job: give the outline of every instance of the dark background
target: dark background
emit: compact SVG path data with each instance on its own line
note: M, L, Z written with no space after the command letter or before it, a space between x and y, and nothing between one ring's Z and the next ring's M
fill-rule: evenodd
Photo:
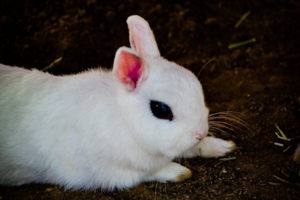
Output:
M56 1L0 0L0 62L4 64L42 69L61 56L61 61L47 71L54 74L64 74L77 73L92 67L111 67L116 48L124 45L129 46L126 19L129 15L137 14L149 21L157 40L162 55L192 70L199 78L204 88L207 103L212 112L228 111L237 111L243 115L253 133L236 129L225 136L234 140L240 148L232 154L236 159L228 161L217 159L204 159L178 160L183 164L193 170L193 178L178 184L144 183L131 189L112 192L103 192L96 190L91 192L77 191L67 191L56 186L35 184L18 187L0 187L0 199L292 199L299 199L300 195L299 167L291 159L299 137L300 123L300 99L299 40L300 32L299 28L300 2L295 0L262 0L240 1L235 0L211 1L162 1L114 0L108 1L90 0ZM276 122L289 138L296 138L288 143L279 139L275 136ZM256 42L233 50L228 49L228 44L244 41L255 37ZM233 27L243 14L250 10L249 15L238 28ZM284 147L275 146L274 142L282 143Z

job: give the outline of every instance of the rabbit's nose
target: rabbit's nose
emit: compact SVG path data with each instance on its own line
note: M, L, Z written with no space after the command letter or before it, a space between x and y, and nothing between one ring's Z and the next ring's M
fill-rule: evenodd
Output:
M195 135L195 137L197 140L201 140L202 139L207 135L207 131L203 129L204 130L198 130Z

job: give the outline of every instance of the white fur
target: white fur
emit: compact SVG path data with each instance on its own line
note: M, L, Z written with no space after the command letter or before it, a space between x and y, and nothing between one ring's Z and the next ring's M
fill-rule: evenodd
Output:
M194 136L200 130L208 130L208 110L205 106L202 88L197 78L188 70L164 59L158 55L153 56L142 56L144 64L147 68L147 76L134 91L130 91L119 82L111 71L91 70L76 75L56 76L35 70L29 70L0 64L0 184L13 185L19 185L33 182L58 184L67 188L78 189L93 189L97 188L108 189L131 187L143 181L175 181L185 173L191 172L186 168L171 162L174 158L184 154L190 155L200 143ZM151 99L167 103L172 109L174 116L173 121L158 119L152 115L149 104ZM150 30L140 17L134 16L130 19L136 21ZM138 44L145 44L142 40Z
M160 56L160 53L157 45L152 31L149 26L148 22L139 16L135 15L128 17L127 22L129 30L130 38L129 37L131 47L138 52L141 56L146 57L155 57Z
M228 153L234 150L235 150L236 146L234 142L230 141L226 141L222 139L213 137L205 137L196 145L191 148L187 151L183 152L182 157L191 158L196 156L200 156L204 158L209 158L225 156Z

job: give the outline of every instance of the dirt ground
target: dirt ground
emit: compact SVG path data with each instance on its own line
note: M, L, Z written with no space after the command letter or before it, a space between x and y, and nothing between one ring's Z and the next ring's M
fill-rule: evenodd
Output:
M127 27L125 21L130 14L138 14L148 20L155 34L162 55L192 70L199 78L204 88L207 103L212 113L224 111L235 111L240 113L252 131L236 129L225 136L235 141L240 149L225 157L230 159L182 159L178 161L194 171L192 178L181 183L144 183L134 188L111 192L104 192L97 190L91 192L79 191L66 191L58 186L33 184L16 187L0 186L0 199L148 199L289 199L293 200L300 199L300 169L291 159L299 138L300 130L300 71L299 67L300 49L300 2L296 0L285 0L217 1L164 1L112 0L104 2L99 0L89 0L57 1L1 0L0 5L0 63L42 69L61 56L61 61L55 64L48 72L55 74L66 74L79 72L91 67L104 66L112 66L113 58L117 48L124 45L129 45ZM234 49L228 49L229 44L245 41L253 38L257 41ZM285 141L276 137L276 123L291 141ZM235 25L244 14L249 11L247 18L235 29ZM274 145L276 141L284 146Z

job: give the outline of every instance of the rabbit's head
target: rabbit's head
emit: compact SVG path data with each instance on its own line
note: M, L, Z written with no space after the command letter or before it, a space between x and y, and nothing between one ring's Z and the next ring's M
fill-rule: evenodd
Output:
M127 20L130 36L130 40L131 48L121 47L117 52L114 61L113 74L119 85L117 93L117 97L118 105L121 109L121 116L126 122L128 131L139 146L149 152L162 155L173 158L195 145L208 134L208 110L205 105L202 87L196 76L188 70L172 62L168 61L161 57L154 37L148 23L142 18L138 16L131 16Z

